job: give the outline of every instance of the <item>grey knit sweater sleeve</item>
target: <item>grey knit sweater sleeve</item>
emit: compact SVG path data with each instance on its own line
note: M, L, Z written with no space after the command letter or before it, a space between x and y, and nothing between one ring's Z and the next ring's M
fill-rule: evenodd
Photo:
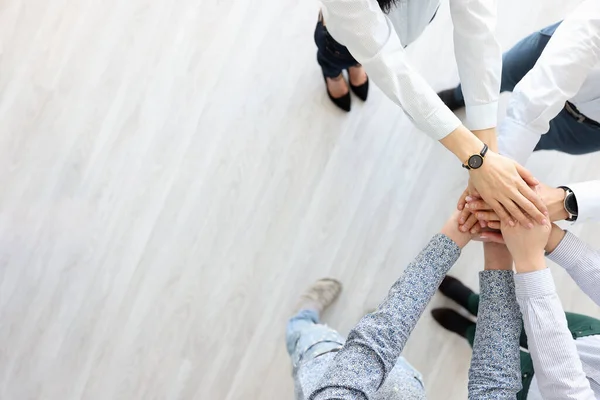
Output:
M386 298L376 311L363 317L350 333L346 343L336 356L316 389L309 398L313 400L324 400L367 399L378 390L395 364L403 349L410 334L431 298L435 293L444 276L460 256L460 248L449 238L442 234L437 234L406 269L403 275L391 288Z
M471 365L469 372L468 398L472 400L489 400L515 399L522 386L520 375L520 354L519 339L521 331L521 316L515 293L515 286L512 271L487 270L480 272L480 299Z

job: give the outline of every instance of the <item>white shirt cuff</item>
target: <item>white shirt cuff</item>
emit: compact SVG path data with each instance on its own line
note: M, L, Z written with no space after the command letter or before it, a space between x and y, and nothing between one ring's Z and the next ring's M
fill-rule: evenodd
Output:
M571 189L575 195L578 209L578 215L577 219L574 223L580 224L578 223L589 221L600 221L600 180L595 181L590 181L567 185L565 186Z
M444 138L463 124L461 122L456 115L445 106L437 108L433 114L429 115L424 124L418 124L414 121L418 128L429 134L434 139L438 141Z
M559 265L566 270L571 269L577 265L582 255L586 250L586 244L571 233L567 231L565 235L561 241L551 253L547 254L547 258Z
M494 128L497 126L498 112L498 101L480 105L466 105L467 128L471 130L478 130Z
M555 286L550 269L546 268L542 270L514 275L516 298L530 298L550 295L556 292Z
M498 130L498 143L499 153L516 161L520 164L524 165L534 150L542 135L535 132L520 124L513 119L507 117L501 123Z

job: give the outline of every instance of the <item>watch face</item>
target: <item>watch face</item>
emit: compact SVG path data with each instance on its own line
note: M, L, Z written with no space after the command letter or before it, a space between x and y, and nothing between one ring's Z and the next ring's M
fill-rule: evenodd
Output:
M577 215L578 211L577 202L573 192L568 192L565 199L564 206L567 212L568 212L573 215Z
M479 155L473 155L469 158L468 163L469 167L473 169L477 169L481 167L483 163L483 158Z

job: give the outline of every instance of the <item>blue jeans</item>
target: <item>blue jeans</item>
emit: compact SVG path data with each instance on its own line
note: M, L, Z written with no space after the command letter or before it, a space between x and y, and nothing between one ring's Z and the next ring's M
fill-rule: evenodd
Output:
M301 310L293 317L289 321L286 328L286 343L287 349L292 361L294 368L298 367L301 363L312 359L327 352L339 350L345 342L345 339L336 331L320 323L318 315L314 310Z
M579 122L564 109L551 121L549 131L541 137L534 151L541 150L555 150L570 154L586 154L600 150L600 128L586 123ZM503 62L500 92L512 92L517 84L533 67L560 23L559 22L530 35L523 39L503 55ZM460 84L455 91L456 100L464 101Z
M291 358L294 369L298 367L304 362L309 361L319 356L332 351L337 351L343 347L345 340L337 331L325 325L320 323L318 315L314 310L301 310L293 317L289 321L286 328L286 344L288 352ZM423 377L410 363L400 356L394 368L400 368L410 371L417 380L423 385Z
M359 64L350 53L346 47L336 41L329 33L321 21L318 21L314 34L314 39L317 46L317 60L322 69L324 77L334 78L339 76L342 72L344 70Z

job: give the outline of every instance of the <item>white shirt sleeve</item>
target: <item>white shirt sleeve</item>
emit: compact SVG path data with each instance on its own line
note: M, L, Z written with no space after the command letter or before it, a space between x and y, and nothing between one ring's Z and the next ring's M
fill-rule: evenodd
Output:
M588 295L597 305L600 305L600 253L585 242L570 232L566 232L565 236L554 250L546 256L566 270L582 291Z
M450 0L450 9L454 27L454 40L455 54L466 107L467 121L467 127L472 130L478 130L496 127L502 62L502 55L501 48L495 36L497 7L496 0Z
M541 136L549 130L549 123L563 109L565 102L577 94L589 73L600 60L600 2L596 0L585 0L558 27L535 65L516 86L509 102L506 119L499 125L499 152L514 159L523 165L532 152Z
M586 377L572 336L568 328L568 324L549 269L539 271L514 275L517 300L520 306L529 347L540 392L545 400L595 400L595 396Z
M436 93L412 66L408 62L406 53L390 20L381 10L376 0L322 0L323 6L322 10L328 30L335 39L345 46L357 61L362 64L373 82L393 101L402 108L405 113L417 127L436 140L442 139L461 125L460 120L445 106Z
M577 202L578 214L577 220L573 224L578 224L591 221L600 222L600 180L593 181L589 181L567 185L564 185L573 191Z

